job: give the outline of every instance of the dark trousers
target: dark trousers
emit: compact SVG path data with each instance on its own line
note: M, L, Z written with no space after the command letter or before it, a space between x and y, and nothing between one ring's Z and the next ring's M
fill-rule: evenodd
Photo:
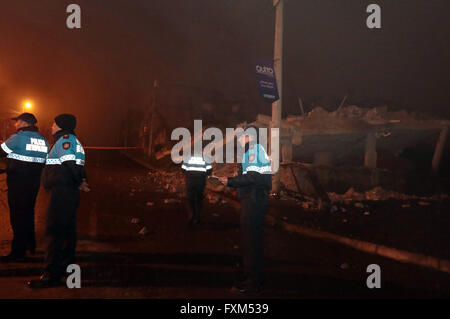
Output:
M13 232L13 238L11 246L11 254L18 256L23 256L26 254L26 250L36 250L35 227L35 205L40 185L40 177L28 177L28 179L21 179L20 181L8 180L8 202L10 210L10 221Z
M205 184L206 182L204 177L199 179L194 179L186 182L187 200L192 220L199 220L201 216L203 206L204 192Z
M46 264L45 271L49 273L52 278L59 279L66 273L66 269L68 265L75 263L75 255L77 239L76 230L76 217L77 211L80 201L80 196L79 191L76 187L70 186L57 186L51 190L51 197L49 207L47 212L46 229L46 234L48 242L46 253Z
M255 190L241 197L242 209L241 218L242 247L244 271L246 278L254 284L259 285L261 281L264 253L264 221L267 210L268 198L268 193L263 190Z

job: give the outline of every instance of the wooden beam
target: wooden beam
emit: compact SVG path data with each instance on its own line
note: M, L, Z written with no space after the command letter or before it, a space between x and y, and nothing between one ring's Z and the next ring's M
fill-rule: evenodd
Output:
M434 174L438 174L441 160L443 152L444 151L448 133L448 126L445 126L441 131L440 135L436 144L434 155L432 161L432 173Z

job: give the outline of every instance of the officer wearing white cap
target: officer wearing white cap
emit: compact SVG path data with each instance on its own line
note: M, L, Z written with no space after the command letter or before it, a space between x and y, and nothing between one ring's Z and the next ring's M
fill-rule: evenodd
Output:
M40 134L36 125L37 121L34 115L29 113L24 113L14 118L13 118L17 132L7 139L0 147L0 157L7 157L7 166L6 170L7 176L8 196L8 200L10 211L10 221L13 232L13 237L10 254L1 258L0 261L5 262L18 262L26 260L26 251L35 252L36 247L34 217L34 211L36 199L40 186L41 173L44 165L48 150L49 145L46 139Z
M70 114L63 114L56 117L52 129L55 142L47 157L43 174L43 186L51 195L50 202L47 213L46 226L46 234L49 240L46 255L46 266L43 274L39 280L35 280L28 283L31 288L45 288L59 285L68 265L75 263L76 239L76 215L80 200L80 190L89 191L86 179L86 174L84 166L85 154L83 147L75 135L76 117Z

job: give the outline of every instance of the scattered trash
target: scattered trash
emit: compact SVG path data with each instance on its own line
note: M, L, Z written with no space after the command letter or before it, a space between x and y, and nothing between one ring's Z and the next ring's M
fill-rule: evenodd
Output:
M140 219L138 218L132 218L131 223L134 224L139 224L140 223Z
M349 264L347 263L343 263L340 265L340 269L345 270L350 268Z
M149 232L147 228L148 227L144 227L139 231L139 235L145 236L149 234Z
M430 206L430 203L428 202L420 201L419 200L418 205L423 206Z
M152 202L147 202L146 204L148 207L153 206L154 206L154 203Z
M360 202L358 202L354 204L354 207L362 209L363 207L364 209L364 204Z
M165 204L169 204L180 203L181 201L177 199L165 199L164 202Z
M219 203L221 200L221 198L220 197L209 194L208 193L207 198L209 202L209 203L214 205Z

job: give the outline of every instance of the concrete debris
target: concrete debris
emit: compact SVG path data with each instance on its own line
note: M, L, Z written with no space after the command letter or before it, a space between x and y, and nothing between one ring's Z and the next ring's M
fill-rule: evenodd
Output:
M164 202L166 204L177 204L182 202L178 199L165 199Z
M220 203L221 199L220 197L214 195L208 194L207 196L207 200L208 200L210 204L216 205L216 204Z
M428 197L419 197L416 195L412 195L404 194L389 190L386 190L380 187L376 187L366 192L356 192L352 187L344 194L328 193L331 201L336 203L343 202L347 203L351 202L372 201L385 201L389 199L396 199L404 201L413 200L417 200L422 199L422 201L437 201L450 198L449 194L441 194L435 195ZM359 205L358 203L355 203L355 208L357 204Z
M340 265L340 269L345 270L350 268L349 264L347 263L343 263Z
M139 231L139 235L144 236L145 236L149 234L149 230L146 228L148 227L144 227Z
M423 206L430 206L430 203L428 202L420 201L419 200L418 205Z

